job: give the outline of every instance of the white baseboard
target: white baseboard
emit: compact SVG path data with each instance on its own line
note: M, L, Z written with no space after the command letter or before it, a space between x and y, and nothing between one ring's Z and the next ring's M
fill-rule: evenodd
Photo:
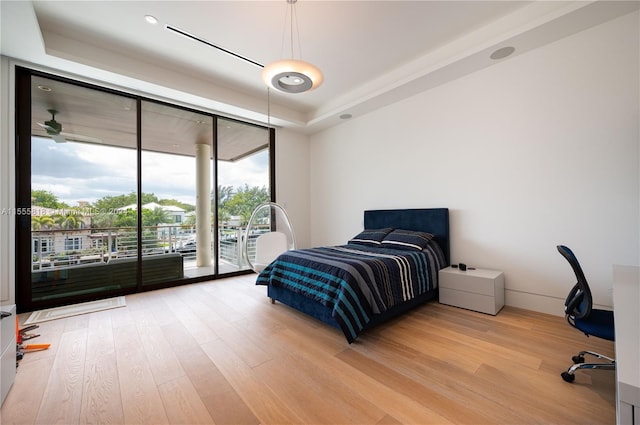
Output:
M505 289L505 305L511 306L557 316L564 316L564 299L561 299L544 295L516 291Z
M549 296L505 289L505 305L511 306L557 316L564 316L564 305L565 299L558 298ZM609 310L613 310L611 306L595 304L594 303L593 308Z

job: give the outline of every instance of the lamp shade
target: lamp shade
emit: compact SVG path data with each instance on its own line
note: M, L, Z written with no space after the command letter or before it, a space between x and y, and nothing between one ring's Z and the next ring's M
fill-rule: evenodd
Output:
M323 74L317 67L310 63L301 60L289 59L277 61L267 65L263 68L262 75L263 81L270 87L276 90L287 93L300 93L312 90L320 86L323 81Z

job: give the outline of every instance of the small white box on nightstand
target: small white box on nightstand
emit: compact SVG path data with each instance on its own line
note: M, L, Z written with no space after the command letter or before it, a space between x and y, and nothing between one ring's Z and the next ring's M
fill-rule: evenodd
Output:
M481 269L477 269L462 271L457 268L448 267L439 271L439 302L445 304L489 314L496 315L504 305L504 276L501 271Z

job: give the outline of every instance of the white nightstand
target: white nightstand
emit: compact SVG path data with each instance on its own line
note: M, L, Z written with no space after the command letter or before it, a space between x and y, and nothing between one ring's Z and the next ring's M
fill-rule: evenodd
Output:
M504 305L504 276L501 271L478 269L462 271L457 268L448 267L439 271L439 302L445 304L489 314L496 315Z

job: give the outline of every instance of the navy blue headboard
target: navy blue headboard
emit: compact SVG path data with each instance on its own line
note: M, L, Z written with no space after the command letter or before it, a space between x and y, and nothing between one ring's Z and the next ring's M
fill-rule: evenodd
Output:
M449 222L449 212L448 208L431 208L427 209L404 209L382 210L368 210L364 212L364 229L374 229L388 227L417 231L423 231L432 233L446 256L447 263L450 263L450 245Z

